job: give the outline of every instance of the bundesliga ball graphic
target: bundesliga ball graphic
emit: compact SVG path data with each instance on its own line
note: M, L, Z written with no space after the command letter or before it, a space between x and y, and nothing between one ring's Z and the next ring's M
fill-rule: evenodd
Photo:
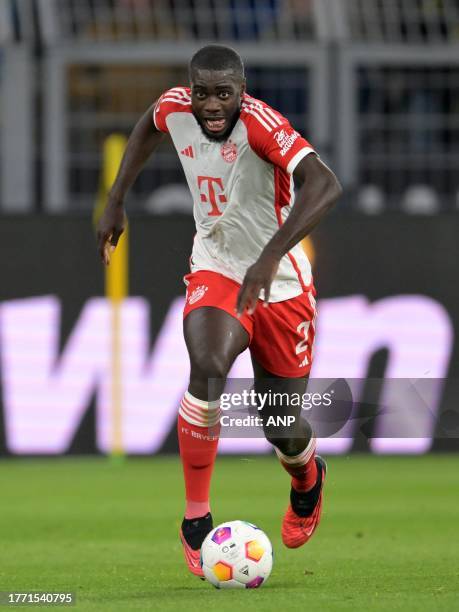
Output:
M224 523L213 529L207 536L201 548L201 565L206 579L218 588L258 588L267 581L272 569L273 555L271 542L264 532L251 523L238 520Z

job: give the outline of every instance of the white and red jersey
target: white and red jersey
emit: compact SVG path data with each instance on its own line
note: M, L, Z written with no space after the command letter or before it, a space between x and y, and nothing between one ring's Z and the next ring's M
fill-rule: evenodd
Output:
M227 141L215 142L206 137L192 112L190 88L176 87L165 92L157 102L154 112L154 120L157 130L170 134L179 155L194 202L194 216L197 230L191 258L191 271L206 270L217 272L241 283L249 266L255 263L264 247L288 216L294 201L293 171L302 158L315 151L310 144L293 129L287 119L264 103L245 94L240 117ZM278 302L298 295L311 285L311 267L303 248L298 244L282 258L271 288L270 302Z

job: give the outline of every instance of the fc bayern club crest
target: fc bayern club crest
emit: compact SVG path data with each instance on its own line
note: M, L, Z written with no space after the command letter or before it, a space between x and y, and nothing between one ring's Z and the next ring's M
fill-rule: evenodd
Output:
M224 160L228 163L233 163L237 158L238 153L236 144L230 141L222 145L221 150L221 154Z

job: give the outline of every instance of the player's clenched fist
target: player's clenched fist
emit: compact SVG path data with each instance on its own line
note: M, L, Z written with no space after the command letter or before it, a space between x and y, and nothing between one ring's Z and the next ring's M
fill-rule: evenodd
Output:
M109 265L110 261L110 255L114 250L122 233L123 233L126 223L126 217L123 205L116 205L109 202L106 207L102 216L97 225L97 246L100 257L105 265Z

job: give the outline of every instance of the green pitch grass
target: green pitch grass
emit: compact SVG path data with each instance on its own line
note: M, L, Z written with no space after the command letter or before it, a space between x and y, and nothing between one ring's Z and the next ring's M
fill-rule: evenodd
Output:
M119 464L103 458L42 460L4 460L0 462L0 591L74 591L78 601L74 609L95 611L233 611L237 610L295 612L341 610L358 611L459 610L458 458L454 456L430 456L415 458L385 458L366 456L345 458L330 458L323 521L311 542L299 550L285 550L280 541L280 522L289 491L288 479L273 458L219 458L213 485L213 510L216 521L243 519L259 524L272 539L275 555L273 572L265 587L254 591L219 591L187 573L178 539L178 529L183 508L181 470L177 458L131 459Z

